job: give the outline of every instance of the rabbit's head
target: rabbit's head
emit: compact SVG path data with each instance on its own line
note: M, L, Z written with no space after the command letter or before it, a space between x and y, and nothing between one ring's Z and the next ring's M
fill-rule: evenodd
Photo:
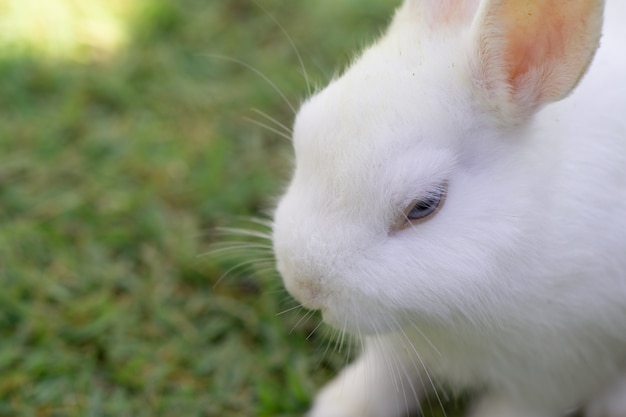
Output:
M599 40L602 1L578 0L568 2L568 11L552 10L554 2L505 0L471 1L407 0L398 11L387 33L371 47L342 75L304 103L296 119L293 140L296 165L292 180L276 211L273 235L278 267L288 291L306 307L322 310L325 319L336 327L359 332L381 331L399 325L407 314L418 314L425 320L442 320L498 314L515 305L516 298L528 296L539 283L526 283L519 280L529 268L541 268L536 250L545 214L541 203L549 192L546 176L552 142L534 133L530 120L543 105L564 97L574 88L590 63Z

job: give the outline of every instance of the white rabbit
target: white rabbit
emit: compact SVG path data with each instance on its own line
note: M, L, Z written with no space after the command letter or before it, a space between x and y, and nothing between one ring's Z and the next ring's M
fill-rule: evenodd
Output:
M305 307L321 310L326 322L365 340L363 354L317 395L310 417L393 417L414 409L439 383L482 395L471 411L476 417L558 417L580 408L589 416L626 417L626 0L574 0L404 0L385 35L365 52L344 74L303 104L294 127L295 173L276 210L273 236L277 265L288 291Z

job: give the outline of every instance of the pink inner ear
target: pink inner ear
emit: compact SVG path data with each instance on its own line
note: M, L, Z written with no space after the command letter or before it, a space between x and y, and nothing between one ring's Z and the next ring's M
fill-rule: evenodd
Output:
M459 25L471 21L475 14L478 7L479 1L475 0L433 0L431 21L430 23L435 29L439 26L444 26Z
M537 99L555 99L553 88L558 88L560 83L552 78L558 78L554 71L559 70L559 63L568 62L568 56L577 55L576 49L583 48L586 41L578 33L584 33L588 30L586 21L580 17L589 16L592 12L593 1L577 1L561 2L544 1L536 2L518 1L514 6L510 6L504 9L501 17L512 26L506 36L507 45L504 57L508 65L507 81L514 90L523 89L523 82L531 72L540 77L538 94ZM569 72L573 70L566 65L560 71Z
M519 20L524 19L533 20L533 23L526 25L519 25L510 32L507 57L509 72L508 80L512 86L517 85L517 81L534 67L563 55L566 35L564 32L566 29L563 19L553 16L548 16L543 12L535 12L528 10L525 16L515 16Z

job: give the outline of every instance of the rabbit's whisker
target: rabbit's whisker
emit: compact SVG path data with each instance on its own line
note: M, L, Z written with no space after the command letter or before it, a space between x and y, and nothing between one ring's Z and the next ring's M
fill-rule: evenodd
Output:
M291 141L291 136L275 128L255 119L248 117L243 116L243 120L244 120L253 124L269 131L276 134L281 137L287 140L287 141Z
M197 255L197 257L216 256L216 255L227 254L235 256L241 254L249 254L254 251L254 252L266 254L267 253L271 253L271 248L266 245L261 244L243 243L237 243L232 245L226 244L215 245L215 247L206 252L201 253Z
M297 113L296 109L283 92L268 76L255 67L248 63L239 59L231 57L218 54L203 54L210 58L223 60L232 62L244 67L253 72L260 77L279 95L286 105L290 108L294 115Z
M231 273L237 270L244 270L248 268L253 265L258 264L258 262L266 261L269 259L256 259L252 260L243 261L230 268L220 276L216 282L214 283L213 288L217 288L226 277Z
M327 340L325 349L316 365L317 368L319 368L324 360L327 356L333 343L333 340L336 334L335 330L328 326L325 327L326 330L325 337L326 341ZM323 321L320 322L323 323Z
M269 233L265 232L261 232L256 230L240 228L228 227L219 227L214 230L225 235L235 235L251 237L258 238L269 241L273 238Z
M305 81L309 95L312 92L310 80L300 53L293 40L281 23L266 9L260 4L255 0L252 2L258 7L265 12L268 17L277 25L284 35L290 44L299 62Z
M303 322L306 320L308 320L314 313L313 311L309 310L307 310L303 316L294 324L288 333L288 334L292 334L295 329Z
M276 313L276 316L280 316L290 312L298 309L302 309L304 307L300 304L282 311L278 313Z
M420 335L429 345L438 355L442 356L441 352L439 350L432 342L415 323L411 321L410 324L413 329L417 331Z
M309 340L319 328L323 325L323 321L321 319L318 324L315 327L308 335L305 340Z
M275 118L266 113L261 110L256 108L252 108L251 111L263 117L274 124L275 125L280 128L286 133L290 135L294 132L287 126L279 121Z
M403 328L396 322L401 334L405 340L408 346L415 355L420 364L421 368L426 376L430 385L433 389L433 392L438 403L442 410L445 417L447 417L443 402L435 384L429 372L422 359L420 354L412 341ZM423 336L429 345L439 353L432 343L414 323L411 323L414 328ZM421 375L421 372L418 372L418 375Z

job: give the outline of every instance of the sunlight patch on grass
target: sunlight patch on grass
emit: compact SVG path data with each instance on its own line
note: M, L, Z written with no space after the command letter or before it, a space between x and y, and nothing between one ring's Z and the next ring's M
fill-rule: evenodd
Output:
M86 59L105 60L110 58L129 41L128 26L133 13L141 0L130 1L116 0L0 0L0 56L28 54L53 59Z

